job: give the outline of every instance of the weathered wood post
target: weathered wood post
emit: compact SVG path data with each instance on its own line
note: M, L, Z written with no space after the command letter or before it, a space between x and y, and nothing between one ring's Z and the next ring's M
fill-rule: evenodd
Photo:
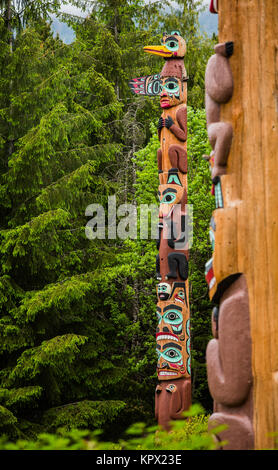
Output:
M133 92L142 95L159 96L162 113L158 121L158 133L160 144L157 154L159 181L158 195L160 200L157 244L158 252L156 260L156 277L159 282L157 289L157 313L158 323L156 337L158 359L157 370L158 384L156 388L155 405L155 412L158 423L165 429L170 429L170 421L182 418L182 412L188 409L191 403L190 327L188 290L188 256L189 252L187 224L188 217L187 206L187 76L183 61L186 50L186 43L178 31L173 31L169 34L164 33L160 46L145 46L144 51L161 56L165 59L165 63L160 74L144 77L136 78L130 81L130 86Z
M216 208L212 215L211 234L214 250L212 258L206 267L206 276L209 286L210 297L217 305L212 314L212 327L214 338L207 346L207 367L209 387L214 401L214 412L210 420L210 427L215 423L227 423L228 429L219 434L219 439L227 439L228 443L223 449L269 449L275 447L275 438L272 433L278 432L278 185L277 181L278 151L278 1L272 0L211 0L211 10L219 13L219 45L215 48L216 55L208 62L206 82L208 133L213 151L209 157L216 198ZM224 68L222 81L221 71L214 66L219 54ZM228 83L231 87L225 98L222 93Z

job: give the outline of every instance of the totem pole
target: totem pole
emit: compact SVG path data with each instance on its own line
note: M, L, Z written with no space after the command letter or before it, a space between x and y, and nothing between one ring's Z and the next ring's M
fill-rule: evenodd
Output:
M212 338L207 347L207 371L209 388L214 401L214 411L209 420L210 429L222 423L227 427L218 433L217 439L228 442L218 447L229 450L244 450L269 448L274 447L274 438L271 434L278 431L278 316L277 312L278 290L278 214L277 205L278 191L275 176L278 162L277 113L278 77L278 2L270 0L211 0L210 11L219 14L219 44L215 46L215 53L208 61L205 79L207 130L212 152L205 158L209 161L216 207L210 221L210 237L214 254L206 265L205 272L210 298L215 304L212 313Z
M159 181L158 195L160 204L159 211L157 246L159 251L156 260L156 277L159 282L157 289L157 311L158 323L156 337L158 359L157 370L158 382L155 395L155 414L159 424L165 429L170 430L170 421L183 418L182 414L191 405L190 330L188 290L188 258L189 254L187 234L187 144L187 77L184 65L184 58L186 50L186 44L178 31L174 31L169 34L164 33L161 46L145 46L144 51L164 57L165 63L160 74L132 79L129 83L131 90L138 95L160 96L160 105L163 110L158 122L158 134L160 145L157 154Z

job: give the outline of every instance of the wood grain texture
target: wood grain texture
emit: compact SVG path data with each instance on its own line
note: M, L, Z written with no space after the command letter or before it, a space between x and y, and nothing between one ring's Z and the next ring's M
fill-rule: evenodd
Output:
M234 53L230 60L234 81L234 92L231 101L221 107L221 119L233 123L234 136L228 162L228 169L225 184L226 203L228 207L236 208L236 227L237 235L234 245L234 256L239 272L244 273L248 283L251 334L252 340L252 369L254 384L253 400L254 404L253 424L255 433L255 449L274 448L275 440L269 433L278 432L278 186L277 182L278 158L278 2L274 0L219 0L219 42L234 41ZM222 226L223 240L218 242L224 246L228 227Z

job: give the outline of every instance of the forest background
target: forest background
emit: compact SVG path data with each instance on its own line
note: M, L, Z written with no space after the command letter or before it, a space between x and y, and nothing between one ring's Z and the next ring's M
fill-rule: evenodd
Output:
M192 373L192 402L201 404L206 413L212 412L212 402L207 386L205 356L206 346L211 336L210 321L212 309L204 276L204 264L211 257L208 229L214 202L210 192L210 176L208 166L201 156L211 151L207 138L204 105L204 79L206 63L218 38L200 32L199 17L203 4L202 0L157 1L127 0L73 0L66 3L90 12L85 18L60 12L61 1L1 0L0 5L0 361L0 433L10 439L36 439L41 432L54 433L59 429L102 429L104 438L116 441L128 426L139 421L150 425L154 423L154 393L156 382L156 363L155 340L156 316L155 241L137 239L88 239L85 234L87 205L98 203L107 209L108 196L117 195L117 204L130 203L135 205L157 203L158 176L155 152L159 145L156 126L160 114L159 99L133 96L127 84L131 78L159 72L163 64L161 58L144 54L143 45L159 44L163 31L179 30L187 41L186 67L188 75L188 202L193 205L193 245L190 252L190 294ZM72 44L65 43L51 30L50 15L60 18L76 33Z

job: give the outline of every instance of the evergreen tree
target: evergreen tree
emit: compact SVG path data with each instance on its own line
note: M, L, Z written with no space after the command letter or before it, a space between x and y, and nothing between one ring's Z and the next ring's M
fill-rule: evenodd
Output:
M157 2L149 5L140 0L95 1L93 13L80 21L68 20L76 29L76 40L70 47L53 38L41 12L33 15L31 2L24 2L26 14L10 44L11 32L4 17L0 21L0 212L1 216L0 239L0 412L2 429L14 436L33 436L42 431L54 432L57 427L104 428L114 434L110 423L117 423L117 430L125 429L130 422L138 420L153 421L155 374L155 260L156 250L154 241L134 239L87 239L85 230L87 206L94 203L102 204L108 217L108 196L117 194L117 203L155 203L158 183L156 156L158 142L154 126L150 124L160 112L158 100L132 96L127 84L133 77L161 71L160 58L143 54L142 45L158 43L163 29L175 23ZM198 245L191 254L196 288L192 293L195 328L194 345L203 348L207 337L207 301L198 298L205 296L202 264L207 254L205 227L208 221L199 224ZM207 192L208 170L200 155L207 148L204 114L191 111L189 125L196 130L199 140L192 140L192 168L195 183L191 187L200 194ZM196 397L205 402L203 352L195 353ZM205 218L201 206L201 200L196 197L198 219ZM201 78L197 76L189 92L189 99L195 85L202 88ZM194 105L201 103L200 93L197 89ZM48 11L47 2L36 2L42 6ZM204 41L203 50L212 46ZM206 51L200 58L202 68Z
M99 294L98 268L108 259L113 258L113 250L95 244L85 238L85 208L96 199L100 203L115 188L107 163L111 164L119 148L111 139L109 129L110 121L118 118L120 110L113 87L94 68L90 61L82 64L79 48L67 48L60 41L52 39L49 26L37 19L16 36L12 54L6 41L1 42L3 66L1 80L1 170L0 181L2 226L0 231L1 275L1 396L4 416L11 412L10 422L15 433L24 428L30 433L34 426L23 424L25 420L47 424L50 407L63 405L62 411L56 410L57 426L64 416L64 425L79 425L79 418L84 425L83 416L87 416L87 425L99 425L112 419L125 404L121 401L98 402L108 395L101 389L113 380L111 351L104 353L112 327L103 322L104 307L100 304L93 310L91 296ZM74 411L67 414L65 404L77 401ZM12 135L13 152L8 151Z

